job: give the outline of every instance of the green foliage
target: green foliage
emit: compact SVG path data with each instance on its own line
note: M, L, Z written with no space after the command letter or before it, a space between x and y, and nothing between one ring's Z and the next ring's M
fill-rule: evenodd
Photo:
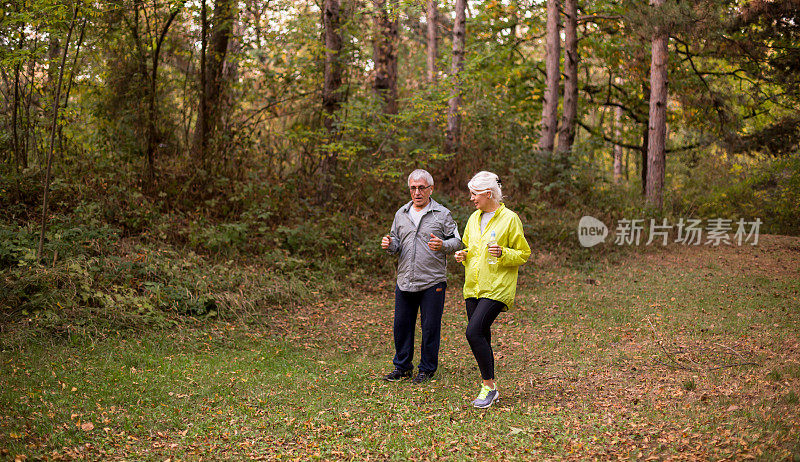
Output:
M681 207L704 217L745 218L749 221L759 218L763 221L762 232L777 234L796 234L800 226L800 159L796 157L781 159L763 159L757 162L753 159L745 157L735 157L725 160L716 160L708 159L695 167L695 174L689 178L684 189L678 191L677 195L682 201Z

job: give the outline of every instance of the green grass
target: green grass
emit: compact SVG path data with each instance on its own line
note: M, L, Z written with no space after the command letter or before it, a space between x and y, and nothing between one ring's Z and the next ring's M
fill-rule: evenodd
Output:
M392 282L350 299L324 300L248 322L179 323L172 329L70 333L50 340L39 335L20 342L25 326L14 326L14 342L0 343L0 457L77 457L148 460L182 459L340 459L457 460L569 458L731 458L790 459L800 452L798 397L800 390L800 313L797 308L797 256L789 253L774 257L789 267L771 266L756 275L750 274L750 255L715 249L695 255L679 248L630 255L615 261L598 260L590 265L563 266L563 260L531 261L523 272L516 309L501 315L492 330L501 400L488 410L477 410L468 405L478 391L479 375L463 334L464 312L458 285L451 280L445 312L439 370L434 381L421 386L385 383L379 378L391 368ZM706 263L722 255L730 259L711 270Z

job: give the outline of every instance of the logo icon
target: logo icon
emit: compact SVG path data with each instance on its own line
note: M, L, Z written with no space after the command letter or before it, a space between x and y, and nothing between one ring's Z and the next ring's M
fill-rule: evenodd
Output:
M583 216L580 220L578 226L578 237L580 244L584 247L592 247L604 241L608 234L608 229L603 222L591 216Z

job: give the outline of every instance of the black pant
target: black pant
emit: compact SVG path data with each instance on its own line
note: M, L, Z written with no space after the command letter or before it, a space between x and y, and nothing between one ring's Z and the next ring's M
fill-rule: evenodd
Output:
M494 360L493 351L490 344L491 340L491 334L490 329L491 325L506 305L501 302L486 298L468 298L465 300L468 320L468 325L466 331L466 336L479 367L483 380L494 380Z
M413 369L414 337L418 310L420 312L422 333L421 356L418 371L432 374L437 370L441 333L441 322L444 306L446 283L441 282L427 289L417 292L405 292L396 287L395 294L394 337L396 353L393 362L395 368L405 371Z

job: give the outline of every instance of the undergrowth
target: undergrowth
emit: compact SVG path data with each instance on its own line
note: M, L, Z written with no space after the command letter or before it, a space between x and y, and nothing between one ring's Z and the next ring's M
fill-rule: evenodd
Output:
M3 175L0 185L0 329L7 330L21 327L46 334L80 330L113 330L149 327L168 328L187 319L260 319L271 310L282 310L332 297L345 297L352 289L370 291L376 284L393 278L395 260L379 248L380 237L388 231L394 210L408 200L403 178L393 175L364 174L360 179L351 176L331 186L328 197L317 196L312 180L299 174L281 182L272 181L253 169L243 178L212 177L202 172L190 176L165 169L155 189L144 187L134 166L99 158L64 166L53 181L48 226L41 259L37 260L42 186L34 171ZM759 209L769 212L761 232L784 231L793 225L791 185L797 181L797 163L788 159L764 166L741 183L729 185L713 181L713 199L698 207L702 181L720 166L705 167L689 182L666 190L665 209L657 213L644 207L635 179L616 186L579 152L555 166L547 156L522 157L521 153L486 158L485 167L500 172L509 207L520 215L534 253L555 253L569 266L589 269L615 261L638 248L609 244L586 249L578 246L575 228L582 215L592 215L607 224L612 234L614 220L655 216L671 219L693 215L753 218ZM433 197L449 208L462 228L474 209L461 185L466 169L449 178L445 173L447 162L431 166L438 179ZM769 204L758 185L783 191ZM685 166L675 161L676 172ZM738 197L737 203L723 200Z

